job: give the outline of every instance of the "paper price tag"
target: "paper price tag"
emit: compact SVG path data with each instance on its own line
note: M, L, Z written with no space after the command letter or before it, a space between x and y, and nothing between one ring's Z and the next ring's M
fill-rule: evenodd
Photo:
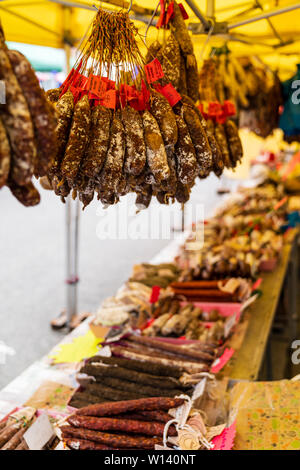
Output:
M153 286L150 298L150 303L152 304L157 302L159 298L160 292L160 286Z
M146 66L144 67L148 83L152 83L164 77L164 73L162 69L162 67L158 59L156 58L148 64L144 65Z
M55 433L47 415L48 414L41 414L37 419L27 431L24 435L24 439L26 442L30 450L41 450L55 435Z
M185 20L189 18L189 16L184 7L182 3L180 3L179 6L183 19Z
M212 365L211 370L212 373L218 373L227 363L230 359L234 353L234 349L232 348L226 348L224 352L220 358L216 359Z
M174 15L174 2L173 2L171 3L170 3L168 7L166 16L165 20L166 26L173 17Z
M173 86L172 84L167 84L166 86L162 87L161 92L167 99L172 107L176 105L181 99L181 96L176 90Z
M107 91L101 101L102 105L108 108L112 109L116 109L117 101L117 94L116 90L112 90L112 89Z

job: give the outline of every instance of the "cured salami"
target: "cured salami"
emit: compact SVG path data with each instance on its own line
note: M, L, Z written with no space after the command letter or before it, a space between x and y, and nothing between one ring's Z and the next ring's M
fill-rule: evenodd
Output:
M146 164L146 148L144 140L144 135L142 118L138 112L130 106L126 106L122 111L121 115L125 133L126 148L125 153L125 169L126 173L138 176L143 170Z
M194 109L187 104L183 104L183 116L186 124L195 149L197 159L199 167L199 173L200 178L204 178L208 176L211 170L212 166L212 154L210 146L208 141L207 136L203 128L198 115Z
M235 166L237 162L238 161L242 158L243 154L243 149L240 138L239 137L238 130L235 124L232 120L230 120L230 119L226 121L225 126L225 130L227 138L229 148L230 152L230 156L231 160Z
M196 103L199 99L199 77L197 65L197 61L195 56L194 53L189 55L188 56L186 62L187 67L186 76L187 88L187 92L190 98Z
M193 44L186 26L179 6L175 0L174 2L174 15L172 19L172 24L171 22L173 32L180 46L182 53L186 56L193 53Z
M8 178L10 167L11 158L10 149L10 145L7 136L5 128L2 121L1 116L0 118L0 188L4 186Z
M165 46L163 50L163 55L162 64L164 72L166 77L166 81L171 83L176 89L179 87L180 77L180 50L178 42L173 34L171 33L168 38Z
M215 136L222 153L224 165L226 168L230 168L232 165L230 157L229 149L228 148L226 135L224 127L222 124L216 124L215 127Z
M125 432L136 434L154 436L163 436L165 426L163 423L142 421L131 419L102 418L83 416L75 416L68 417L68 423L76 427L80 427L92 430L102 431ZM171 436L176 436L176 428L171 426L168 430L168 434Z
M216 175L219 176L222 174L224 167L224 163L222 157L222 153L218 143L215 137L215 127L214 123L211 119L207 119L207 135L210 146L212 151L213 159L213 170Z
M37 147L37 157L35 161L35 166L34 171L35 175L41 177L46 175L53 163L57 148L57 143L55 130L56 126L56 120L54 111L47 101L44 91L40 87L37 77L28 60L19 51L9 50L8 56L22 91L26 99L34 127L36 147Z
M150 170L154 177L156 182L159 183L163 180L166 180L170 175L170 171L168 163L167 155L165 149L160 129L156 120L149 111L144 111L142 118L143 118L144 133L146 148L147 162Z
M61 92L62 91L58 88L53 88L55 89L51 89L47 91L46 92L46 96L49 101L54 104L58 102Z
M109 109L100 105L93 108L91 116L91 128L89 142L84 160L80 171L85 176L92 179L96 178L100 174L106 159L109 146L110 136L111 112Z
M102 202L109 204L111 204L111 199L118 191L118 187L123 169L125 154L125 137L124 128L119 113L116 113L112 121L111 129L110 144L105 164L101 173L99 187Z
M12 152L11 179L17 184L21 185L29 183L33 174L35 158L36 158L36 149L34 141L34 131L27 103L13 70L7 54L8 50L5 43L2 29L0 24L0 79L5 81L6 89L6 104L1 109L1 117L10 141Z
M69 138L64 157L61 166L62 175L65 177L70 187L74 187L76 182L81 162L85 154L88 142L91 118L91 112L88 98L85 94L78 102L75 106Z
M197 167L197 162L195 150L187 127L182 117L176 115L176 120L178 131L178 139L175 150L176 150L177 166L177 175L178 179L182 184L186 184L192 186L196 177Z
M81 409L76 412L76 414L86 416L98 416L100 417L116 415L121 413L125 413L129 411L145 411L168 410L180 406L184 403L184 399L180 398L171 398L160 397L156 398L149 398L134 400L126 401L122 401L114 403L109 403L96 405L92 405Z
M174 113L167 99L162 95L158 92L154 90L151 94L150 99L150 111L156 120L159 126L164 143L167 149L169 148L172 150L177 142L178 136L176 120Z
M190 189L188 185L185 185L178 181L175 196L175 197L178 203L184 204L189 200L190 194Z
M30 207L39 204L40 200L40 195L36 188L35 187L31 182L25 185L21 186L18 185L12 181L9 181L8 184L9 188L14 196L16 197L16 199L26 207Z
M56 129L57 141L57 151L55 159L52 167L49 173L51 176L56 175L60 176L60 165L64 156L65 151L67 144L71 125L74 108L74 101L73 94L68 90L58 101L56 105L56 110L58 117L57 125Z

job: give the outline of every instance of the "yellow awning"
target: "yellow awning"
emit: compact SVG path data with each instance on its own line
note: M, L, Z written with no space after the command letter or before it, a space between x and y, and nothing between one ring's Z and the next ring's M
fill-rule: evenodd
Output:
M270 17L271 24L266 18L245 25L244 22L270 11L281 11L285 8L299 6L300 2L288 0L262 0L258 1L250 0L215 0L215 18L217 22L226 21L231 27L228 34L212 35L204 51L204 58L209 52L212 45L222 45L226 40L231 51L238 55L257 54L273 68L279 68L282 76L290 76L296 63L300 61L300 8L284 13ZM58 48L62 48L66 42L74 45L78 45L82 36L86 33L95 13L94 5L100 6L100 2L95 0L1 0L0 5L0 16L6 35L7 40ZM144 34L150 11L156 7L158 0L134 0L131 14L139 28L140 35ZM196 55L200 57L206 38L205 34L192 34ZM199 20L189 7L186 2L181 0L189 14L189 20L190 26L197 27ZM147 41L149 45L158 35L163 37L163 31L158 32L156 28L152 26L149 30ZM194 4L206 15L207 0L193 0ZM114 9L118 8L107 2L101 2L104 8ZM123 0L110 0L115 4L124 5ZM255 3L261 6L252 7ZM282 48L281 42L286 45ZM281 46L275 48L271 46Z

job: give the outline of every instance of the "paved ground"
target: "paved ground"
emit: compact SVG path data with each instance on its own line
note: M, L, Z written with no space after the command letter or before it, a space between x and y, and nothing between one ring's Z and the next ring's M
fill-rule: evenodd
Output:
M62 334L51 330L48 323L65 305L65 289L64 285L65 273L65 206L51 193L43 191L41 204L34 208L26 209L13 198L5 187L0 193L1 218L0 231L0 340L15 349L17 355L7 358L6 364L0 364L0 388L4 386L31 363L49 351L60 339ZM99 204L95 202L88 207L81 217L80 246L80 264L79 309L94 311L104 298L115 293L116 289L127 279L134 263L150 260L155 254L167 244L168 240L101 240L96 236L101 218L97 211ZM216 188L221 183L213 176L199 184L192 200L193 204L204 203L205 214L206 218L217 203ZM178 208L177 225L181 222ZM115 217L120 218L120 212Z

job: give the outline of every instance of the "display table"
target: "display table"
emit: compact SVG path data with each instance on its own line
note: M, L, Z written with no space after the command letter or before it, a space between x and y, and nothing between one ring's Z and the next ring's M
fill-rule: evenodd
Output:
M263 274L261 288L263 295L244 311L241 327L247 323L247 328L243 336L241 346L223 370L222 375L237 380L257 380L266 350L278 302L285 282L289 292L289 317L289 338L292 342L296 335L297 315L296 306L298 266L297 262L298 242L299 230L289 231L288 237L285 242L282 255L277 267L273 272ZM25 403L45 380L54 381L72 387L76 387L75 375L79 364L67 364L51 365L51 357L52 350L49 354L29 367L13 381L0 391L0 419L16 407ZM173 259L188 233L184 233L159 253L156 257L152 259L150 263L158 263L167 262ZM88 332L90 319L88 319L71 333L63 338L62 343L67 343Z
M233 379L246 380L257 380L263 361L264 356L267 351L267 358L268 380L272 379L272 374L268 356L268 342L277 307L282 290L285 284L288 291L288 339L290 343L296 338L297 332L297 321L298 315L296 297L297 299L298 251L297 243L298 245L299 230L293 230L288 233L288 241L285 242L281 258L275 270L269 273L265 273L261 275L262 280L261 289L263 293L244 313L244 321L248 321L248 325L241 348L232 358L223 371L223 376L228 376Z

